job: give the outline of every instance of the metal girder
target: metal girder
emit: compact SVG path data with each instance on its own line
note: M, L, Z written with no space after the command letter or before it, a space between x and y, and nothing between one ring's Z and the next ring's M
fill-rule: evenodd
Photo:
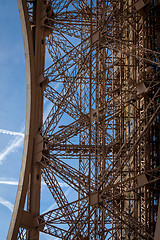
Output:
M62 143L65 142L71 138L76 135L81 131L87 128L88 122L88 117L84 116L81 117L77 120L67 126L63 127L62 129L55 133L50 136L49 134L47 138L48 139L49 139L51 143L52 144L60 142Z
M78 106L71 102L67 99L65 99L65 103L63 103L67 106L64 110L66 113L74 119L76 120L78 118L83 115L87 115L82 113ZM48 99L54 104L58 106L60 103L62 98L63 98L61 94L60 94L54 89L50 86L47 86L46 91L45 89L45 94L44 96Z
M55 156L51 154L50 153L49 158L44 155L41 161L47 169L48 167L49 169L49 171L53 173L52 174L57 176L60 178L70 186L77 191L82 191L87 192L88 184L88 176L85 176L85 175L69 165L65 163L59 159ZM94 189L94 186L92 186L92 189Z
M145 226L144 226L137 221L138 220L132 217L124 211L120 212L122 211L117 207L116 202L114 205L114 210L112 210L108 204L107 208L107 212L108 210L116 219L117 221L118 219L124 223L122 224L124 224L130 228L134 230L134 236L131 232L131 236L133 236L139 239L146 239L150 238L153 239L153 238L149 233L145 231ZM136 228L136 232L135 230Z
M57 71L60 65L61 66L63 70L62 74L66 73L65 72L76 64L80 63L80 61L87 64L88 56L89 52L87 55L83 56L81 56L81 49L83 45L83 43L78 44L80 45L73 47L72 50L67 52L67 54L66 54L60 58L56 57L57 59L51 66L46 69L44 75L44 79L47 78L50 80L48 81L55 81L59 76L59 74L57 74ZM89 45L87 41L85 40L86 44L87 43L84 48L83 51L85 51L89 50ZM77 75L78 70L76 69L75 70L72 74L74 77L76 73ZM81 67L81 65L77 65L76 68L80 67ZM74 58L74 63L73 61ZM43 83L43 78L42 81Z
M118 168L114 166L111 163L111 168L106 170L106 172L110 172L108 173L110 174L114 172L114 175L117 178L120 173L121 169L125 168L124 167L124 164L129 160L134 153L135 150L140 141L145 134L147 130L153 122L158 113L159 113L160 109L160 105L159 105L152 116L151 117L147 124L145 125L141 131L140 135L137 137L134 143L130 144L130 149L127 148L128 152L122 160L121 166L118 167ZM123 148L126 144L125 142L125 145L121 147L121 148L117 154L117 156L115 157L119 158L119 155L123 150L124 152ZM109 182L109 177L105 174L104 173L104 178L108 180ZM112 182L114 178L113 177L113 176L111 176L112 180L110 181ZM133 140L133 135L131 138L132 142ZM116 168L116 171L113 170Z
M49 224L45 224L45 228L42 232L52 236L57 237L63 239L67 232L66 230L60 228Z
M139 46L138 47L127 41L117 39L112 36L105 35L105 32L102 36L103 40L105 43L105 47L116 51L117 53L124 54L128 55L137 59L140 61L144 60L144 61L157 66L158 67L160 67L160 53L156 51ZM103 44L102 45L103 47Z
M20 228L19 229L19 233L18 231L17 239L24 240L26 237L26 229Z
M61 210L64 206L72 208L72 209L75 214L80 210L78 209L82 206L79 206L79 200L77 201L76 201L66 204L68 205L63 205L62 207L52 210L43 214L39 216L39 222L40 222L39 226L41 225L41 221L43 226L46 223L54 224L63 219L67 215L69 214L67 213L62 212L62 210ZM83 200L83 201L87 206L88 199L86 198L84 198L80 200Z
M50 169L46 168L43 168L42 171L42 177L43 177L46 184L52 195L56 202L59 207L65 206L66 204L66 208L61 208L61 211L68 214L65 215L67 220L69 223L70 225L73 220L74 214L74 213L71 207L69 206L68 205L68 201L63 192L56 178L52 173Z
M82 70L82 68L81 67L75 70L74 69L74 74L77 76L74 78L73 79L68 86L67 91L64 87L62 91L61 90L61 95L64 97L61 100L61 101L58 106L53 105L53 106L44 124L43 123L42 132L45 136L49 130L49 129L52 126L51 132L53 133L54 130L63 114L64 110L65 108L66 110L66 104L65 106L64 101L69 97L70 97L71 92L75 92L79 86L79 80L77 83L78 74L80 74ZM74 87L74 91L72 91L72 87Z

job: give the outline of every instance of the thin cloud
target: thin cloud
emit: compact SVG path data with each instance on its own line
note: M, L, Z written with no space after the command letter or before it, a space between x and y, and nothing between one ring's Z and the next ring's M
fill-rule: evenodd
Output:
M10 145L0 153L0 164L2 164L6 156L12 152L13 152L19 147L23 145L24 138L22 136L18 136L13 140L15 141L12 141Z
M10 202L9 201L4 199L1 197L0 198L0 204L1 204L5 206L12 212L13 212L13 209L14 205Z
M10 185L14 186L18 186L18 181L10 181L4 180L0 180L0 184Z
M11 131L6 130L2 129L0 129L0 133L10 135L16 136L20 136L24 137L24 133Z
M18 181L13 179L9 179L5 178L4 180L4 178L0 178L0 184L10 185L17 186L18 186ZM59 182L59 185L62 187L67 187L69 186L65 183L61 182ZM47 186L45 182L43 181L40 183L44 186Z

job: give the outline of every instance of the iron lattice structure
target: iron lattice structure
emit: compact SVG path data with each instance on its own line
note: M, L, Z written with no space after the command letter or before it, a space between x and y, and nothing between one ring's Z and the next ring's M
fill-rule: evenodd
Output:
M160 58L160 1L156 0L47 0L18 0L24 39L27 75L27 109L24 148L19 184L15 205L7 239L27 239L40 239L40 232L48 234L48 240L52 236L58 239L100 240L109 239L120 240L160 239L160 212L159 201L160 179L160 80L159 76ZM58 207L48 212L41 214L40 207L41 178L45 182ZM73 202L68 201L59 183L59 178L71 187L75 198ZM44 121L43 103L47 100L51 102L52 108ZM45 48L48 52L53 64L47 64L46 55ZM27 200L26 209L24 207Z

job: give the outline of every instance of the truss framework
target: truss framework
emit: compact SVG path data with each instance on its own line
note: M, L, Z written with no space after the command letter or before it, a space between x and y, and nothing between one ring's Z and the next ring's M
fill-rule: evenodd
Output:
M27 109L26 130L22 166L15 205L7 239L19 239L23 240L40 239L40 232L50 235L54 239L98 240L111 239L131 240L136 239L159 240L160 211L159 202L160 180L160 128L159 124L160 116L160 82L159 78L160 56L160 2L151 0L89 0L18 0L25 46L27 74ZM58 207L48 212L41 214L40 210L41 200L40 196L42 179L43 179ZM59 183L59 179L69 186L77 200L69 203ZM52 107L44 121L44 101L49 102ZM45 52L48 51L52 64L48 65ZM23 208L27 201L27 209Z

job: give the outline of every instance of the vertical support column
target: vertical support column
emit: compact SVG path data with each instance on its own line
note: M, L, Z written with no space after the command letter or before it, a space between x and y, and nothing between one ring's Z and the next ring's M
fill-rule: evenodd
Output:
M93 31L92 26L92 0L90 0L90 37L90 54L89 71L90 75L89 76L89 107L90 117L89 134L89 172L88 176L89 184L89 194L88 211L88 217L89 215L88 222L88 239L90 239L90 231L91 213L90 215L91 207L91 202L90 198L91 190L90 186L91 176L91 141L92 127L91 129L92 119L91 113L92 115L92 35Z
M34 11L34 18L36 23L34 28L33 29L33 34L35 65L35 76L36 94L35 99L36 97L35 104L36 102L35 110L36 108L35 115L35 122L34 141L34 145L32 163L30 177L29 193L28 198L28 211L35 217L39 216L40 214L40 202L41 180L41 170L40 163L41 162L37 161L36 154L36 147L38 139L38 133L42 126L43 116L43 90L40 86L39 81L39 77L43 74L44 70L45 50L44 28L42 27L45 7L44 2L43 0L39 0L35 2ZM35 228L29 231L28 232L28 237L32 239L33 238L36 240L40 239L39 238L39 230Z

